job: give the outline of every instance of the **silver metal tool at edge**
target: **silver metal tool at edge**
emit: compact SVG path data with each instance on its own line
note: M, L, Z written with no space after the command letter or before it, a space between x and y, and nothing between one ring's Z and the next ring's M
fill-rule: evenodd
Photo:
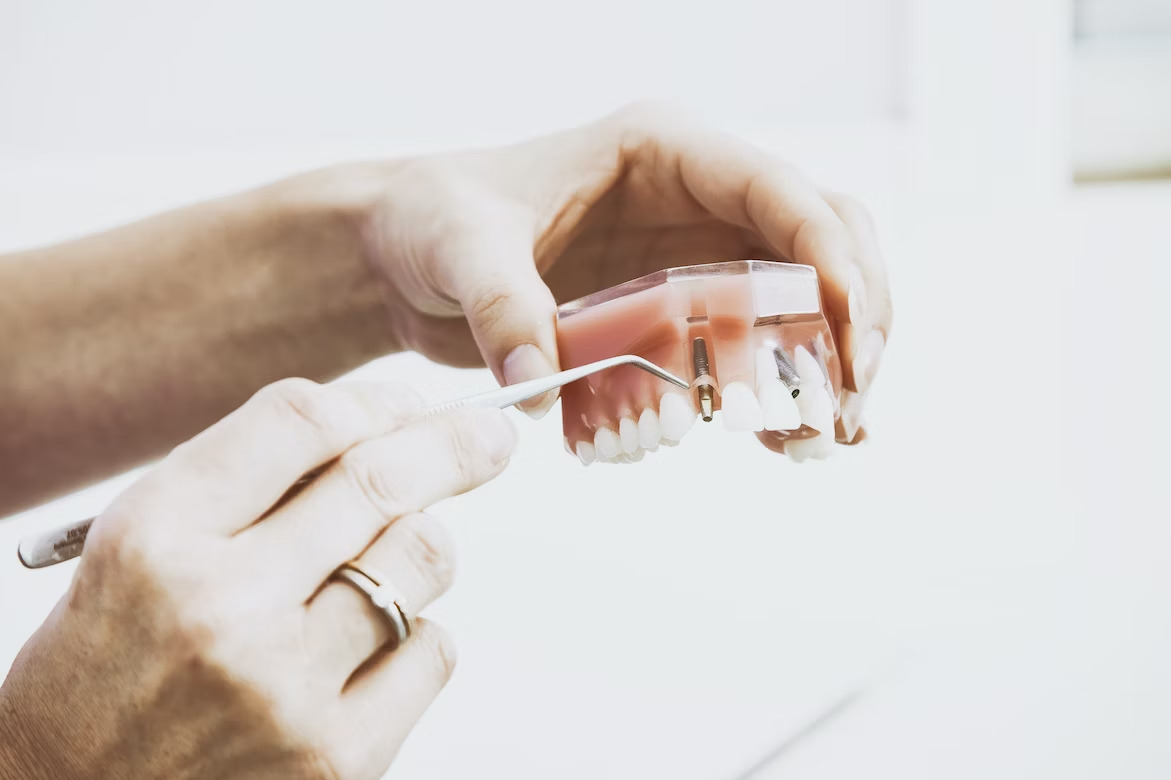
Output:
M526 400L536 397L597 372L623 365L632 365L681 388L688 389L688 383L648 360L634 355L621 355L563 371L549 376L527 381L432 405L420 413L420 418L468 407L494 407L504 409ZM27 537L19 543L17 552L21 565L31 569L42 568L65 562L81 555L91 526L96 518L90 517L39 535ZM297 482L290 490L302 487L316 477L319 471L310 473Z

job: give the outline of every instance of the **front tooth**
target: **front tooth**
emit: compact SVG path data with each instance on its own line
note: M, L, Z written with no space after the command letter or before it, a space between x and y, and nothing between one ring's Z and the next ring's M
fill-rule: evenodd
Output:
M763 426L768 431L786 431L799 429L801 425L801 414L791 391L779 377L772 349L767 346L758 349L756 356L757 397L762 408Z
M831 439L834 435L834 411L833 402L827 390L823 387L818 387L811 392L808 388L797 397L796 403L800 410L803 423L823 434L827 434Z
M802 346L798 346L794 354L794 365L800 378L800 396L811 390L822 387L826 383L826 378L821 369L818 361Z
M621 445L618 435L612 430L602 425L595 431L594 444L598 460L612 461L621 451Z
M801 425L801 413L796 400L792 397L791 392L779 379L770 379L762 383L758 388L759 401L762 409L764 428L771 431L786 431L799 429Z
M646 450L653 451L658 447L661 435L659 420L658 416L653 409L648 408L643 410L638 421L638 429L639 445Z
M624 453L628 454L632 454L639 448L639 433L637 425L634 420L628 417L622 417L619 423L619 428L618 432L621 446Z
M689 431L696 419L696 413L686 398L679 393L669 392L662 397L660 404L659 416L662 438L678 442Z
M800 463L809 458L821 460L827 458L832 452L833 439L831 435L820 434L812 438L791 440L785 443L785 453L791 457L795 462Z
M596 459L596 452L593 444L586 441L579 441L577 444L576 453L583 465L588 465Z
M724 386L721 393L721 416L726 427L733 431L760 431L764 428L762 411L760 405L748 384L743 382L731 382Z

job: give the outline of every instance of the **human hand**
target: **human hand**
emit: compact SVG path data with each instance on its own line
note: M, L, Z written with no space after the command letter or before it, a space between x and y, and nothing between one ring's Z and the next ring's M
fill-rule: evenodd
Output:
M453 576L452 544L439 522L420 511L436 501L473 488L504 470L516 439L510 423L498 409L471 409L412 422L422 404L403 389L358 385L320 386L306 380L287 380L268 387L210 429L174 450L160 465L122 494L94 524L73 582L49 618L24 648L0 691L0 776L27 778L160 778L379 778L416 721L448 679L455 659L449 638L434 624L418 619L412 637L393 651L387 644L392 623L354 586L329 579L339 565L352 559L389 574L410 617L447 589ZM299 492L288 490L303 475L319 468L321 475Z
M662 268L742 258L793 260L817 268L843 363L842 421L847 440L857 440L864 400L879 364L893 317L886 271L869 216L859 204L844 195L819 191L792 168L741 141L658 106L636 105L580 128L501 149L421 158L393 163L374 177L366 230L370 256L382 271L396 332L403 345L450 364L471 365L483 360L503 383L513 383L556 371L555 305ZM556 399L553 393L529 405L530 414L542 415Z

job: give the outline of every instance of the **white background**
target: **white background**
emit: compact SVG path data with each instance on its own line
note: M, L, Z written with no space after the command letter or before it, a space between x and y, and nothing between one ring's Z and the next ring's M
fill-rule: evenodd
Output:
M892 272L897 322L870 412L873 441L823 464L790 465L716 424L698 428L682 446L627 467L581 467L562 452L558 411L538 424L516 416L523 440L511 470L487 488L439 507L461 538L461 581L432 611L461 642L458 674L408 744L391 777L735 778L841 695L862 686L864 695L759 777L1164 778L1171 775L1171 533L1168 529L1166 407L1171 188L1158 184L1069 189L1069 10L1063 2L739 2L699 6L653 1L619 3L289 3L250 3L0 3L0 250L49 242L336 159L508 141L596 116L638 96L675 97L803 166L826 184L860 194L876 214ZM10 659L66 585L72 567L26 573L12 559L0 565L0 665ZM127 477L0 524L0 547L11 549L23 533L99 510ZM486 374L451 372L402 355L364 368L369 375L485 385Z

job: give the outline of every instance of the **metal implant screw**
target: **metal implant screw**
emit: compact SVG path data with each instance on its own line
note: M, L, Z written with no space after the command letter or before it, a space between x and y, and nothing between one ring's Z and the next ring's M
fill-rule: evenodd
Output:
M693 366L697 381L701 381L697 388L702 418L705 422L711 422L713 418L713 403L714 399L707 348L704 339L696 337L693 341L692 347L693 357Z
M792 360L781 346L777 345L773 350L773 354L779 377L784 384L791 390L792 397L796 398L800 392L799 387L801 380L797 372L794 364Z

